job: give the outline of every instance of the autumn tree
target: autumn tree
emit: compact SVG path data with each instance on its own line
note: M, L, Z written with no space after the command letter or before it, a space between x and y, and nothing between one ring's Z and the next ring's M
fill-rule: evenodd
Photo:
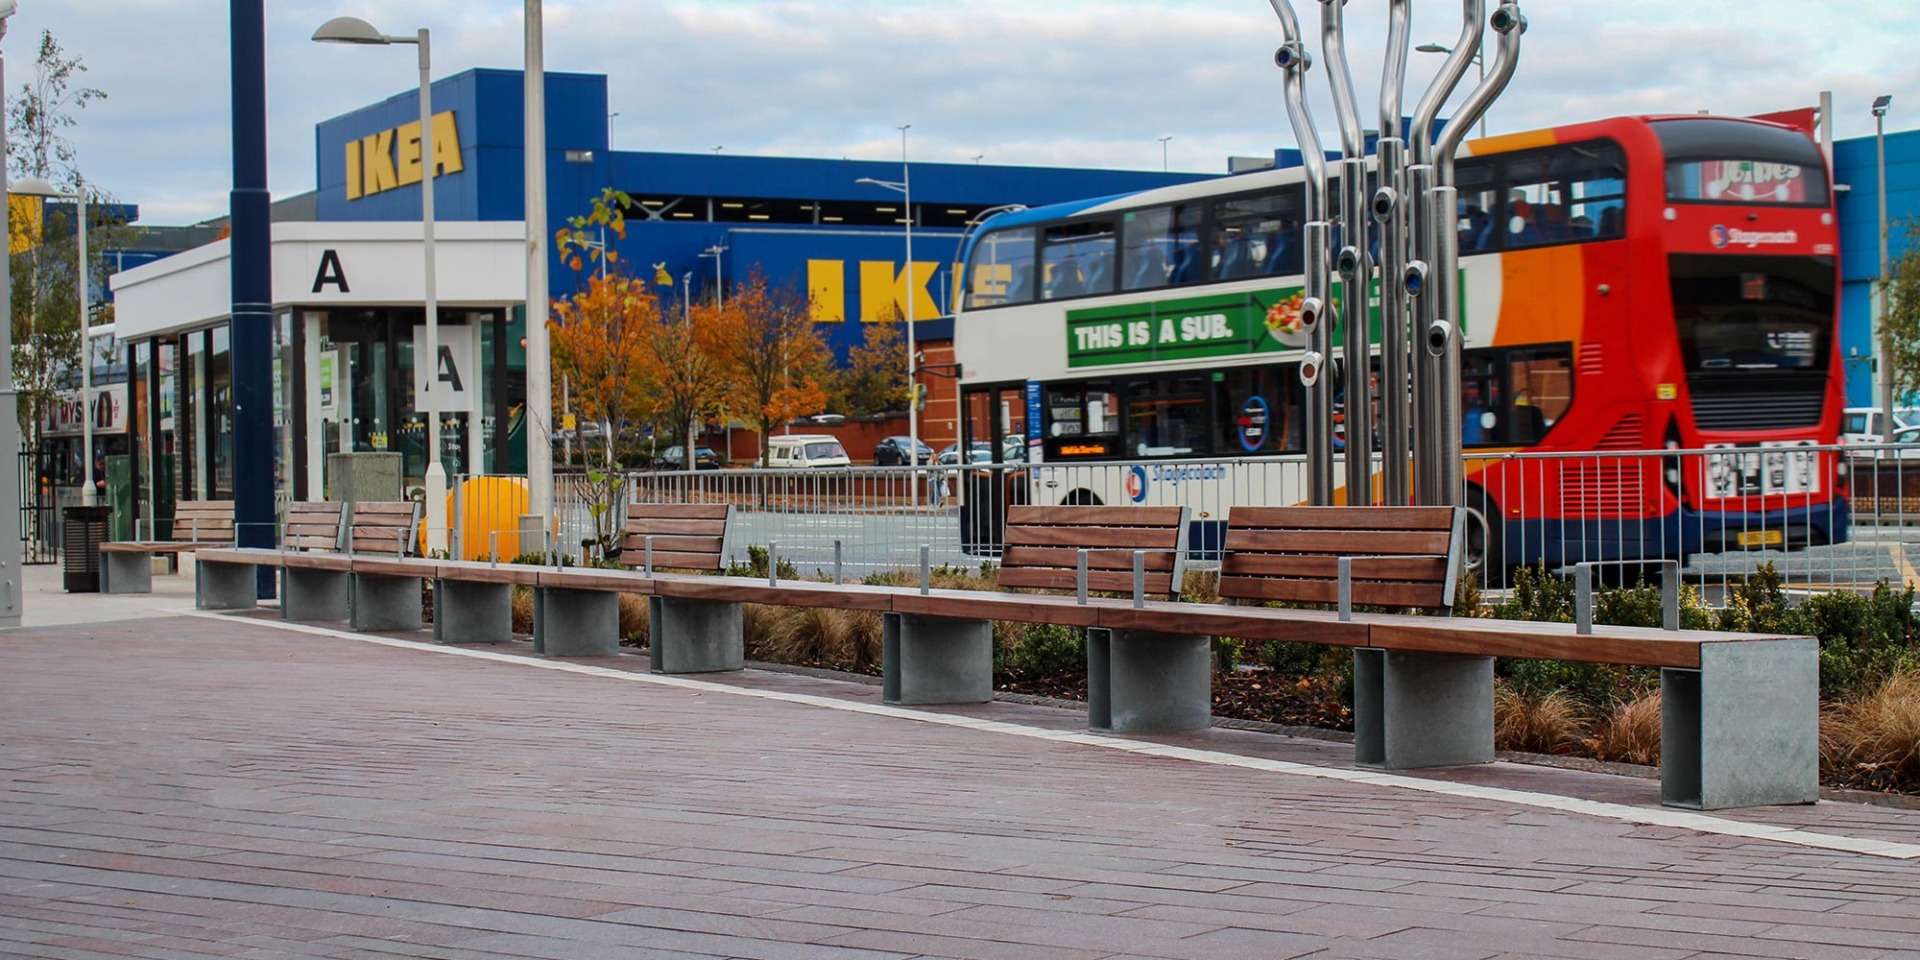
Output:
M854 417L906 409L909 399L905 363L906 333L904 321L896 306L890 316L863 324L863 341L849 351L848 364L838 373L835 405L840 411Z
M659 324L660 306L647 284L628 276L616 253L603 241L606 231L623 238L625 194L609 189L594 199L590 213L573 217L555 235L555 245L566 265L581 275L582 288L575 294L554 303L550 325L554 372L565 379L574 405L585 418L601 425L605 444L602 468L610 472L618 468L616 440L621 426L643 409L646 397L643 380L649 332Z
M772 287L757 268L730 292L709 334L711 354L734 396L730 405L765 437L774 426L824 409L832 367L832 355L812 320L807 297L790 288ZM767 444L762 443L761 463L767 465Z
M649 405L654 417L682 435L687 453L684 463L692 469L696 419L716 416L727 398L728 385L712 348L715 328L723 321L720 310L704 302L691 308L684 319L676 319L670 311L662 311L658 321L643 334L643 366Z
M76 280L77 226L72 214L36 198L19 197L12 208L10 312L20 421L28 436L36 439L44 414L80 358L79 294ZM13 180L39 178L68 193L85 192L89 202L76 209L97 214L112 199L80 176L75 149L65 132L77 124L76 113L107 96L103 91L81 84L80 77L87 69L80 57L70 55L49 32L43 30L31 76L9 100L7 112L8 145L7 166ZM102 252L115 242L110 225L89 221L90 254L88 268L94 290L103 290L111 267ZM96 303L93 322L110 321L109 306Z
M1902 400L1920 393L1920 216L1901 220L1890 228L1894 235L1890 239L1897 254L1892 258L1885 292L1888 299L1888 311L1882 322L1888 343L1888 355L1893 365L1893 390L1896 406L1902 405ZM1881 292L1876 283L1875 296Z

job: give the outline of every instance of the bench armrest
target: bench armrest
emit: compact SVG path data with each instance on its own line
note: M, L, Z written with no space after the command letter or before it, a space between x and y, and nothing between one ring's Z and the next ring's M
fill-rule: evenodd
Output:
M1178 560L1185 554L1185 549L1161 550L1133 549L1118 547L1076 548L1076 598L1081 605L1088 603L1089 555L1094 552L1126 552L1131 554L1133 579L1132 598L1134 607L1143 608L1145 601L1145 558L1150 554L1162 553L1172 555L1176 561L1170 573L1170 578L1177 577L1179 570ZM1170 593L1177 595L1179 591L1179 584L1170 579Z
M1352 581L1351 564L1354 559L1451 559L1444 555L1433 554L1425 555L1383 555L1379 554L1363 555L1344 554L1337 557L1337 605L1339 620L1349 622L1352 618Z
M1575 564L1574 572L1575 586L1575 613L1576 633L1584 635L1593 633L1593 604L1592 569L1604 565L1611 566L1643 565L1651 561L1661 566L1661 584L1663 620L1662 629L1668 631L1680 630L1678 581L1681 565L1676 559L1667 558L1653 561L1639 560L1586 561Z

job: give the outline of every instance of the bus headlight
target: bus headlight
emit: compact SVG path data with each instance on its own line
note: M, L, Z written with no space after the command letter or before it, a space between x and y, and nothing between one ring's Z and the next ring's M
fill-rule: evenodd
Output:
M1299 377L1303 385L1310 388L1316 384L1320 374L1323 363L1323 356L1318 351L1310 351L1303 355L1299 368Z

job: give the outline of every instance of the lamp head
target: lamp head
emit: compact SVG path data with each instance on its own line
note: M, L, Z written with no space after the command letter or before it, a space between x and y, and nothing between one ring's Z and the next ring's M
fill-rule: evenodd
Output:
M5 37L7 26L7 20L17 12L17 0L0 0L0 38Z
M70 199L74 195L56 187L43 178L33 177L12 182L8 187L9 193L47 198Z
M1438 43L1424 43L1413 48L1418 52L1437 54L1451 54L1452 48L1446 45Z
M1891 102L1891 95L1881 95L1874 100L1872 104L1872 115L1876 117L1885 117Z
M311 39L316 42L377 45L391 44L392 40L366 21L355 17L342 16L331 19L323 24L316 30Z

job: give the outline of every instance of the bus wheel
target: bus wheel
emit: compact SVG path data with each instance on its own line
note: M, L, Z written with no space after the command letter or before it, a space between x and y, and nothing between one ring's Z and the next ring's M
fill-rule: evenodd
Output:
M1509 572L1505 554L1504 519L1499 507L1482 488L1469 487L1465 505L1467 513L1465 528L1466 542L1464 551L1467 575L1477 578L1488 588L1503 588L1507 585Z
M1062 500L1062 505L1079 506L1095 506L1102 505L1100 498L1090 491L1083 489L1074 491Z

